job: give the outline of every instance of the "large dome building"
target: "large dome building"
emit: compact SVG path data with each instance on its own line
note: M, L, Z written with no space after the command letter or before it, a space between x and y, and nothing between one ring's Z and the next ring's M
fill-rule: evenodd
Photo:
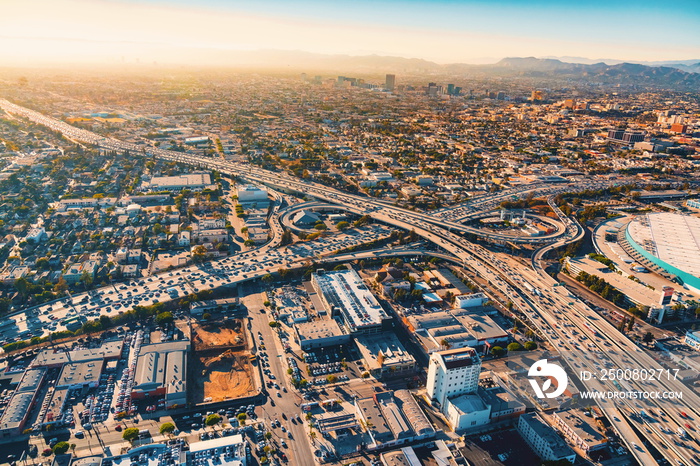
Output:
M637 217L628 224L624 232L627 252L635 259L654 270L681 284L700 292L700 218L672 213L651 213L646 215Z

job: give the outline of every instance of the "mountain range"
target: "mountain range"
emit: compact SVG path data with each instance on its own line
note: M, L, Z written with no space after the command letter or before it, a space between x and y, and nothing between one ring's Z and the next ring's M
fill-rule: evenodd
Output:
M603 62L589 63L574 63L551 58L517 57L505 58L493 64L479 65L458 63L452 64L441 64L421 59L373 55L358 56L342 55L327 55L296 51L263 50L259 51L230 52L229 60L252 66L269 67L272 62L277 67L286 67L292 69L307 68L311 73L315 70L332 70L339 73L390 73L403 74L416 73L464 75L466 77L485 78L490 77L524 77L546 79L556 79L593 84L633 86L694 91L700 90L700 59L696 60L661 62L654 62L647 64L620 62L611 64Z
M206 51L216 55L216 63L268 68L306 69L310 72L331 71L339 73L392 73L403 74L416 73L453 74L481 78L497 76L504 77L558 78L574 81L612 85L632 85L658 88L700 90L700 59L696 60L642 64L621 62L610 64L604 62L590 63L574 63L552 58L516 57L505 58L493 64L474 65L461 63L449 64L440 64L423 59L373 55L354 56L348 55L329 55L298 51L270 50L249 51ZM214 55L205 58L206 52L199 58L213 59Z

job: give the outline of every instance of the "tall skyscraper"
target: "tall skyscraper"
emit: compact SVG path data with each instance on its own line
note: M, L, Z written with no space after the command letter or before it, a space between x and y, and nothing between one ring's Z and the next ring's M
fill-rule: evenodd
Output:
M388 74L386 75L385 84L385 89L390 91L394 91L395 87L396 77L394 74Z

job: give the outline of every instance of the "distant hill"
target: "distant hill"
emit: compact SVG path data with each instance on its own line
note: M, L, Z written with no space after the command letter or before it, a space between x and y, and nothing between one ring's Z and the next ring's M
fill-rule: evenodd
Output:
M502 69L501 74L517 74L534 77L557 76L592 82L599 82L609 84L628 84L652 86L662 88L677 88L700 89L700 74L668 66L649 66L640 64L624 63L609 65L601 62L592 64L568 63L553 59L540 59L529 57L527 58L505 58L490 67L495 73Z
M346 72L404 73L419 72L461 74L480 77L498 76L507 77L559 78L590 83L648 86L665 89L700 90L700 73L693 72L700 64L680 64L676 67L670 66L652 66L630 63L607 64L603 62L589 64L565 62L557 59L543 59L531 57L509 57L489 65L453 64L441 65L427 60L373 55L366 56L326 55L298 52L260 51L250 55L259 66L265 63L285 64L291 67L309 67L319 69L347 70Z
M504 77L524 77L548 79L564 79L570 82L616 85L633 85L663 89L700 90L700 61L679 61L653 65L618 62L573 63L554 58L516 57L505 58L493 64L480 65L457 63L444 65L421 59L374 55L353 56L320 54L301 51L267 50L235 51L231 50L191 49L195 57L190 64L216 63L220 66L297 70L312 73L329 73L351 76L355 73L365 75L390 73L403 74L443 74L462 75L475 78ZM173 61L163 53L164 62ZM583 61L588 59L568 57L572 60Z

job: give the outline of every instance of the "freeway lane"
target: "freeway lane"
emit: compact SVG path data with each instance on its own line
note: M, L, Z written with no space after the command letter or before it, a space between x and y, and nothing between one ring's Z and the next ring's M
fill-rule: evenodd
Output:
M272 172L247 165L200 158L181 153L171 152L140 145L124 143L72 127L62 122L14 105L6 101L0 101L0 106L11 112L18 113L55 130L66 132L72 137L113 150L127 150L154 155L160 158L216 170L226 174L238 176L279 189L297 191L324 201L335 203L347 208L353 208L378 220L402 228L415 231L420 236L462 259L464 264L476 270L503 292L517 301L516 305L535 319L540 317L543 330L550 329L554 334L548 334L552 343L561 346L563 342L586 346L591 336L582 332L579 337L570 341L568 335L566 340L557 334L557 324L566 319L573 325L581 325L580 318L585 318L590 311L575 298L558 295L562 290L553 291L549 294L558 297L551 304L543 305L536 294L515 290L516 284L515 279L526 280L520 272L505 269L502 262L484 248L469 243L451 231L468 231L460 224L441 220L429 214L422 214L390 206L372 199L343 193L314 183L303 182L285 174ZM640 367L653 368L659 367L616 330L601 323L600 334L595 337L595 345L613 345L626 351ZM620 423L620 434L637 460L642 464L656 464L647 451L636 447L640 439ZM697 397L691 396L671 406L658 406L670 418L676 418L681 410L700 420L696 410L698 406ZM657 438L651 438L652 443L672 461L680 457L685 465L696 464L690 451L669 450L668 441L662 442ZM548 289L552 287L551 278L539 274L530 278L539 288ZM558 242L564 245L577 235L575 226L568 220L567 239ZM606 351L601 357L616 368L626 361L611 357ZM552 307L570 303L576 303L570 306L569 312L558 314ZM630 422L636 422L632 412L623 409L619 413ZM656 381L644 385L663 391L666 387ZM600 388L597 382L586 381L591 390ZM679 387L680 382L672 382L670 386ZM695 433L689 433L696 443ZM549 316L549 321L540 316ZM605 402L597 400L604 407Z

